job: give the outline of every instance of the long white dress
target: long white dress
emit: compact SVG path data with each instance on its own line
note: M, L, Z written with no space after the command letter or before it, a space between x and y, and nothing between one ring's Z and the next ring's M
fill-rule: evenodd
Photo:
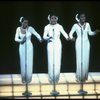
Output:
M69 37L72 38L73 38L73 33L75 33L76 31L77 37L75 44L76 56L76 67L77 65L76 71L76 75L77 81L84 81L88 79L88 73L89 67L89 63L90 49L90 43L88 37L88 35L95 35L95 32L92 32L90 26L90 24L86 22L84 25L79 24L81 23L74 24L69 34Z
M15 40L16 41L20 43L19 46L19 50L20 62L21 72L22 82L24 83L27 82L25 83L30 83L32 79L33 64L33 46L31 42L31 38L32 34L36 36L40 41L41 39L41 38L39 34L35 31L33 27L29 26L27 30L26 28L26 34L22 34L21 31L20 27L19 27L16 29ZM26 42L23 44L21 44L22 41L25 36L26 38Z
M48 40L47 45L47 49L48 61L48 71L49 79L50 83L53 83L55 79L55 82L58 82L59 80L60 72L61 64L61 60L62 46L60 38L60 36L61 32L63 36L67 39L68 37L67 33L66 33L61 25L57 24L54 25L48 24L49 25L45 26L44 30L43 39ZM49 37L52 37L50 40L49 39L48 41Z

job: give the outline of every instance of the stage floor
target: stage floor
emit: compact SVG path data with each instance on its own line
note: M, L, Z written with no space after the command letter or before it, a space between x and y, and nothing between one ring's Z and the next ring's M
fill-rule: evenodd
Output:
M86 95L81 95L77 92L80 90L80 85L77 81L76 83L75 73L61 73L60 75L60 79L58 84L56 84L56 89L60 94L57 96L53 96L49 93L53 90L53 85L49 83L48 79L48 75L47 73L43 73L33 74L32 81L29 85L28 88L29 90L32 94L32 96L27 98L32 99L58 99L62 98L63 100L63 98L70 99L76 98L83 99L94 98L95 99L100 99L100 73L94 72L90 72L89 74L88 81L85 82L83 88L84 90L88 92ZM21 79L21 78L20 74L8 74L4 75L0 75L0 98L6 99L4 98L19 99L25 99L28 97L24 97L22 94L24 91L25 93L25 84L22 84Z

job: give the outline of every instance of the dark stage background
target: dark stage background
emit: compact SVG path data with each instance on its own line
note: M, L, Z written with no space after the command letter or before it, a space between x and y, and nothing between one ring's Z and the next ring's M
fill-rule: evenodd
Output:
M0 74L7 74L20 73L19 55L18 48L19 44L14 41L15 33L17 27L20 26L19 19L22 16L26 16L28 17L30 21L30 25L34 27L37 32L42 36L43 36L44 26L48 24L47 16L52 13L57 15L59 17L59 21L58 21L64 28L68 34L72 26L75 22L75 17L76 13L82 12L86 13L87 19L90 24L93 31L96 29L100 29L100 2L88 1L61 1L63 2L59 1L36 1L13 1L9 2L5 1L7 2L0 2ZM34 46L34 62L33 73L47 73L48 68L47 67L47 57L46 46L46 42L40 43L39 42L33 35L32 37L32 42ZM62 59L61 72L75 72L76 67L75 58L75 51L74 42L69 41L69 43L61 34L62 48ZM92 72L99 72L100 70L100 43L100 32L99 34L95 36L89 37L91 45L90 67L89 71Z

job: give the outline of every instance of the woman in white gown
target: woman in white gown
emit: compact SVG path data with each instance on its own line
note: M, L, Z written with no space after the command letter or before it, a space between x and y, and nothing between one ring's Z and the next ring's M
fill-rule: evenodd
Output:
M48 62L48 71L49 79L50 83L53 83L55 80L56 84L59 80L60 72L61 64L61 60L62 46L60 38L61 32L62 34L66 39L67 40L68 40L68 36L67 33L66 33L61 25L57 23L58 17L54 15L50 16L49 14L48 19L50 23L49 24L45 26L44 30L43 39L46 40L47 40L47 46Z
M24 18L26 17L21 17L20 19L21 27L19 27L16 29L15 40L15 41L20 43L19 46L19 50L20 62L21 72L22 82L25 83L30 83L32 79L33 64L33 44L31 42L31 38L32 34L36 36L39 41L41 42L42 39L40 35L36 32L34 28L30 26L28 26L28 19Z
M76 77L77 81L86 81L88 78L89 62L90 50L90 43L88 37L88 35L94 35L98 32L100 31L98 30L97 30L93 32L91 30L90 25L87 21L86 23L86 19L85 14L80 14L79 17L77 13L76 17L76 21L77 19L78 23L74 24L69 34L70 39L75 40L75 37L74 39L73 35L76 31L77 36L75 44L76 56L76 67L77 65L76 72Z

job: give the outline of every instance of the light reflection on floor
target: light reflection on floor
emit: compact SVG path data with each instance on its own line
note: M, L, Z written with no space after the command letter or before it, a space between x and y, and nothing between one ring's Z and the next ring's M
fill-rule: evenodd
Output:
M69 99L69 98L74 99L84 99L82 98L86 99L90 98L90 99L94 98L92 99L98 98L99 100L100 96L100 73L91 72L93 73L89 73L88 82L87 80L85 84L84 82L84 90L88 92L88 94L84 96L79 95L78 91L80 88L80 84L76 82L75 75L75 73L62 73L60 74L60 78L59 82L56 86L56 90L60 93L59 95L55 97L50 95L50 93L53 89L53 85L50 84L48 80L48 74L46 73L39 74L39 73L37 74L33 74L32 81L29 85L28 88L31 93L32 93L32 97L29 97L29 99L59 99L61 98L66 99L64 98ZM5 98L10 98L17 99L24 98L22 99L27 98L23 96L22 93L25 92L25 86L26 85L22 84L20 75L18 74L10 74L6 75L0 75L0 97Z

